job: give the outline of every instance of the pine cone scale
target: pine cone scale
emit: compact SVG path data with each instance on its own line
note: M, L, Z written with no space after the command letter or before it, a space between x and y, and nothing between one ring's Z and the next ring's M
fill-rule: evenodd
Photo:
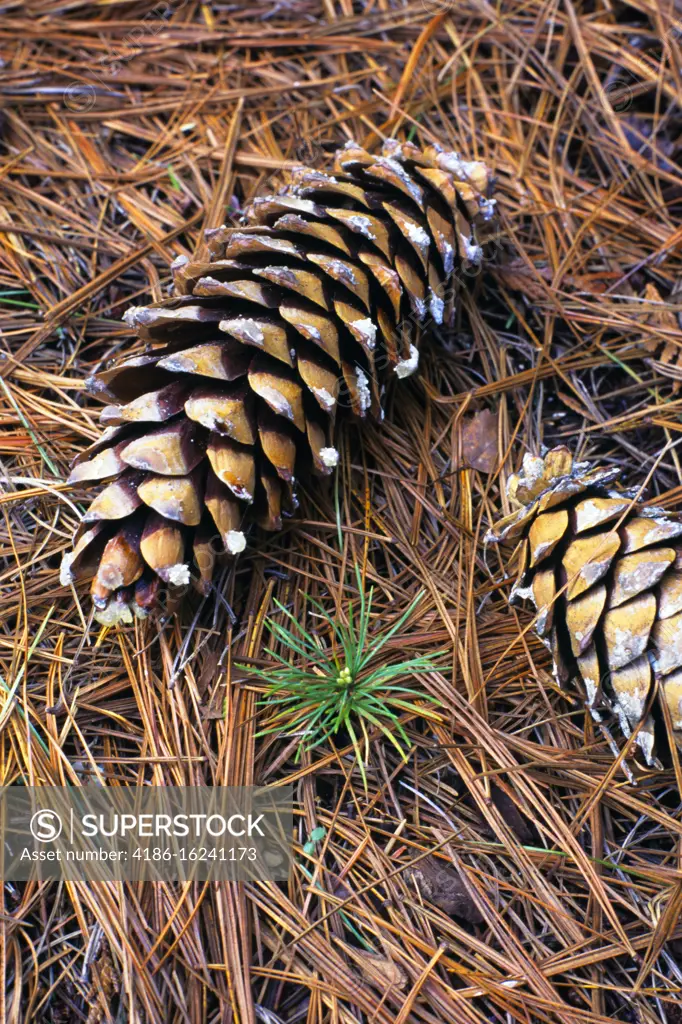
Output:
M573 655L577 658L585 653L590 645L605 608L607 599L607 591L605 586L601 585L593 588L575 600L567 602L566 611L566 621Z
M578 502L574 510L574 516L573 527L576 534L582 533L595 527L604 525L620 517L628 508L630 502L612 498L603 498L595 497Z
M113 482L107 485L93 501L82 519L85 524L96 521L119 520L131 515L143 504L137 490L137 485L143 478L142 474L128 471Z
M659 617L664 620L674 616L682 610L682 573L677 573L667 574L660 584L658 593L659 601Z
M138 495L144 504L166 518L190 526L198 526L202 513L202 472L196 470L192 475L181 477L158 476L152 475L146 477L137 487Z

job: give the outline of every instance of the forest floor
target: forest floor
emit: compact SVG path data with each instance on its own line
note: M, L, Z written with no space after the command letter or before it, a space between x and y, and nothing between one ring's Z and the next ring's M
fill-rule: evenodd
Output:
M663 0L501 0L367 0L286 0L231 4L177 0L0 0L0 654L2 783L70 784L96 778L118 785L293 784L296 846L289 883L94 885L48 882L6 884L0 915L3 1021L156 1024L332 1024L682 1023L682 826L676 766L646 772L621 738L618 759L585 712L582 693L555 684L548 653L532 632L530 612L509 610L500 552L483 549L482 534L507 505L504 484L526 452L557 443L623 469L623 479L672 509L682 499L682 468L678 453L682 399L671 378L680 349L678 285L682 279L682 52L674 5ZM392 389L382 427L341 426L338 486L305 490L299 515L280 535L258 537L220 579L219 593L159 622L106 630L91 622L86 591L59 587L58 570L86 496L65 483L70 461L98 432L96 402L84 394L85 376L127 345L126 308L165 296L171 259L197 250L205 229L234 218L249 198L277 186L296 162L328 167L335 149L351 137L372 150L392 135L440 144L486 162L495 174L499 236L461 303L455 329L423 340L421 374ZM311 599L342 621L358 591L356 568L373 592L372 631L389 630L422 595L382 652L387 663L444 651L434 668L411 675L410 685L434 699L440 717L403 716L412 749L406 762L378 733L371 734L366 789L351 746L326 742L296 761L296 740L286 735L257 736L271 715L260 682L238 667L245 659L266 666L276 599L320 634Z

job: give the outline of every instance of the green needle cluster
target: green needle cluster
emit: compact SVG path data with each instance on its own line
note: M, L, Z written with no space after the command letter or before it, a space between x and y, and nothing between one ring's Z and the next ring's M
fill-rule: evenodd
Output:
M265 648L276 664L264 669L241 665L244 670L267 682L266 698L260 703L269 707L278 706L268 725L259 734L299 735L297 755L317 747L340 732L346 733L355 750L362 777L366 784L365 767L369 757L370 732L377 729L406 759L411 745L400 717L407 714L438 721L441 717L429 706L437 702L428 694L403 684L409 676L438 669L444 651L391 663L386 657L386 645L403 626L422 600L423 591L418 594L403 614L390 627L371 637L372 587L366 595L360 573L356 570L360 595L358 608L350 601L344 622L340 616L333 617L316 601L306 595L308 603L326 626L324 641L319 634L313 635L279 601L274 602L285 623L269 618L266 623L272 635L286 649L284 654Z

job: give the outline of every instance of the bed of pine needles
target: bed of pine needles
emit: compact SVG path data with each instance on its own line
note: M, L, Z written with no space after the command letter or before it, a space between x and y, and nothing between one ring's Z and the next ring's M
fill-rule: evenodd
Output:
M120 785L294 783L296 840L290 883L95 886L62 883L6 884L1 911L2 1021L59 1024L353 1024L682 1022L682 825L676 764L662 772L642 771L621 739L619 759L586 717L579 692L558 690L528 613L508 611L499 553L480 544L491 518L507 508L503 484L525 452L555 442L622 466L627 480L672 509L681 500L680 393L660 370L665 345L674 364L682 257L682 52L674 5L666 0L410 0L258 0L235 4L189 0L0 0L0 710L2 783L75 784L92 779ZM390 392L383 429L343 426L338 486L306 490L299 519L278 536L262 536L222 575L216 595L187 605L179 617L108 632L91 623L87 593L58 587L58 565L82 510L82 496L64 484L70 459L97 434L97 403L84 395L83 378L126 345L125 309L166 295L170 261L199 247L204 229L236 218L247 198L274 186L300 160L326 166L335 147L352 137L371 149L390 135L440 143L489 162L496 176L500 235L460 307L456 329L424 339L421 375ZM287 731L270 731L262 677L243 668L270 665L278 601L309 627L325 631L312 600L341 622L360 595L357 573L373 594L370 628L376 636L404 618L382 650L386 663L419 660L407 682L439 716L402 715L408 760L377 730L370 732L365 784L351 743L342 734L300 754Z

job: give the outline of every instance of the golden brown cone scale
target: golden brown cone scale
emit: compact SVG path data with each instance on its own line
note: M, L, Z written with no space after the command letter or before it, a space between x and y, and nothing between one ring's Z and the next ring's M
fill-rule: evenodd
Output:
M123 318L139 337L135 354L89 379L86 387L107 402L101 417L107 428L100 440L76 460L70 481L79 488L100 486L84 520L98 530L80 532L76 553L65 556L63 582L94 571L93 596L98 620L109 625L145 614L169 593L173 598L191 583L203 594L209 592L214 565L243 551L251 522L275 531L296 508L295 482L303 475L329 476L340 460L333 441L337 411L380 419L386 382L417 371L421 332L430 325L451 324L459 282L481 263L485 237L494 212L486 166L440 149L388 140L375 155L352 143L337 153L330 173L303 167L293 170L288 184L277 194L254 199L238 228L223 227L206 232L208 258L177 257L171 267L175 295L151 306L130 308Z
M657 754L674 744L682 746L682 519L660 509L643 506L639 500L610 488L620 471L575 462L568 449L559 446L540 458L526 455L521 472L510 477L508 495L519 508L497 524L487 533L486 542L519 541L530 550L512 591L511 601L530 600L537 610L536 629L554 655L556 679L583 678L589 710L600 723L612 712L627 737L637 730L636 740L649 767L659 765Z

